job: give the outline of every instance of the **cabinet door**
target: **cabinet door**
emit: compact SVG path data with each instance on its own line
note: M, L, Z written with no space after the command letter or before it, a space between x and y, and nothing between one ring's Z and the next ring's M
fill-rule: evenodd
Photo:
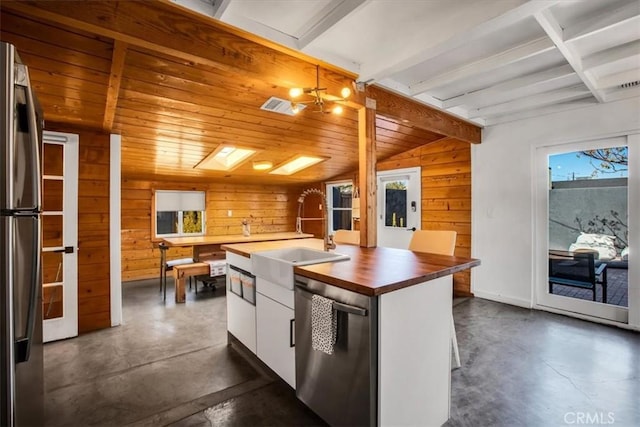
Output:
M227 329L232 334L250 350L256 354L256 315L255 306L254 306L228 289L227 296Z
M295 337L294 310L287 307L257 292L256 308L257 312L257 356L291 386L295 389L295 356L294 341Z

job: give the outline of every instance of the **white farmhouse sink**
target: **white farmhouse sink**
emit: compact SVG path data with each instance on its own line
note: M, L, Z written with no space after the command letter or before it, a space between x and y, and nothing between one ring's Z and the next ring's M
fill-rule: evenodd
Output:
M294 282L293 267L346 260L351 258L347 255L302 247L290 247L279 249L255 252L251 253L252 272L255 276L260 277L274 283L289 289L293 289Z

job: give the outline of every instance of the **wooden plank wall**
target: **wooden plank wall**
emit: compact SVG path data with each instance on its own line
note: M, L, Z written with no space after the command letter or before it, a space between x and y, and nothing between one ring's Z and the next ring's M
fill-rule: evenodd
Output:
M421 191L422 215L421 229L442 230L457 230L457 238L455 254L459 256L471 257L471 156L469 143L450 138L446 138L411 150L378 163L377 171L420 166L422 185ZM472 295L470 287L471 283L469 271L454 274L454 295L459 296L468 296Z
M109 186L110 162L109 135L64 125L47 125L47 130L79 134L79 173L78 196L78 329L80 333L111 327L110 310L110 255L109 232Z
M294 187L263 185L248 185L217 183L207 183L199 184L180 182L131 180L122 179L121 201L122 280L127 281L159 277L159 252L157 243L151 239L152 190L187 190L206 191L206 203L207 235L242 234L241 220L246 217L251 223L251 234L294 231L297 212L297 198L302 189ZM191 257L191 248L169 248L167 255L168 259ZM228 210L232 210L232 217L227 216Z

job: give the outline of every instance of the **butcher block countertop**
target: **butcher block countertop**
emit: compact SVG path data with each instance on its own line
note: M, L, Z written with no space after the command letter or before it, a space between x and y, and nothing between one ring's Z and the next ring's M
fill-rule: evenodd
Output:
M469 258L413 252L408 250L378 247L374 248L363 248L351 245L338 245L333 252L349 255L350 260L298 267L294 267L294 273L342 288L370 296L379 295L465 270L480 265L480 260ZM320 239L303 239L294 241L278 241L223 245L222 249L248 258L253 252L290 247L306 247L322 249L324 242Z

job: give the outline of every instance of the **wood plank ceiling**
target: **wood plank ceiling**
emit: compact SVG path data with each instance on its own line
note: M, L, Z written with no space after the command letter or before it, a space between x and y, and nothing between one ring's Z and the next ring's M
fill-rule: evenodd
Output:
M260 106L271 96L287 99L289 86L315 86L315 63L312 58L260 44L248 34L241 38L235 30L165 2L96 2L22 2L2 1L1 6L1 40L15 44L23 60L29 67L34 88L49 123L104 130L122 135L122 176L131 179L224 181L249 183L298 184L321 181L356 171L358 167L358 141L357 110L347 108L342 116L305 111L294 117L261 110ZM298 154L318 155L329 159L293 176L277 176L252 170L251 161L230 172L213 172L193 167L222 143L258 149L252 160L269 160L276 165ZM445 137L448 132L437 133L404 120L379 115L376 120L377 158L381 160ZM321 82L334 94L343 85L354 80L356 76L322 63Z

